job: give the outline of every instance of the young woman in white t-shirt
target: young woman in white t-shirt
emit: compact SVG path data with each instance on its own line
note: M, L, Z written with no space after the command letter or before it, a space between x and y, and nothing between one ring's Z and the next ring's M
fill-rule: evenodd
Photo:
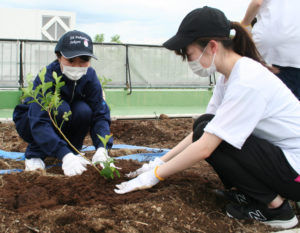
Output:
M218 70L222 75L218 81L206 112L195 121L192 132L169 152L162 157L143 165L140 169L127 175L131 177L137 177L127 182L122 183L116 186L115 192L121 194L136 190L149 188L173 174L190 167L204 158L215 170L224 184L226 190L218 192L231 201L226 207L227 215L238 219L247 219L252 218L274 227L289 228L294 227L298 222L297 218L289 204L288 200L300 201L300 102L282 82L262 64L261 59L252 40L240 24L228 21L223 13L215 8L203 7L192 11L183 20L176 35L164 43L165 47L174 51L188 61L192 70L200 76L208 76ZM230 32L232 28L235 32L235 36L231 39Z

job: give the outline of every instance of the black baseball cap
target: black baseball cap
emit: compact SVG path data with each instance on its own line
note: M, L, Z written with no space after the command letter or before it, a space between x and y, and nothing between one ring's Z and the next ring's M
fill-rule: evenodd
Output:
M98 59L94 56L93 51L93 45L92 40L88 34L75 30L72 31L66 32L59 40L55 48L55 52L60 52L64 57L69 59L72 58L80 56L89 56Z
M163 46L171 50L176 50L184 48L194 41L199 38L212 37L229 37L230 33L230 21L226 17L223 12L215 8L210 7L206 6L205 7L196 9L192 11L187 15L185 17L181 23L177 32L176 35L171 38L164 43Z

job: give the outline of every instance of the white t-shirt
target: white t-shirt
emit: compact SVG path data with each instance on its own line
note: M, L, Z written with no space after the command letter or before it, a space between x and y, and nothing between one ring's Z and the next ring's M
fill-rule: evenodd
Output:
M228 80L225 82L224 76L220 77L217 83L212 97L207 108L206 113L216 114L215 116L207 125L204 130L219 137L240 150L245 141L252 133L256 136L264 139L281 148L290 164L299 175L300 173L300 103L288 88L284 85L280 79L259 63L249 58L243 57L237 61L233 68Z
M254 26L252 32L254 41L258 50L267 63L270 64L300 68L300 23L300 0L264 0L257 15L257 22Z

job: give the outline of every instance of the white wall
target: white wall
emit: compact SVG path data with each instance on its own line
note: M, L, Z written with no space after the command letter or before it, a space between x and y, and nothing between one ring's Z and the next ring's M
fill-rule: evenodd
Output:
M75 13L71 12L57 11L35 10L22 9L10 8L0 8L0 38L11 39L31 39L42 40L42 20L43 16L49 16L53 17L57 16L62 17L70 17L70 25L69 30L73 30L75 26L75 17L76 19ZM49 37L48 40L52 40ZM54 40L57 38L53 38Z

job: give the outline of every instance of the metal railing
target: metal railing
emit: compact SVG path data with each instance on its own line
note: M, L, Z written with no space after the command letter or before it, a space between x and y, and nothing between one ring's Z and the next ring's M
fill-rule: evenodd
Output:
M204 78L200 78L194 75L190 70L186 62L182 62L181 58L170 51L161 46L151 45L123 44L105 43L94 43L94 52L98 60L92 59L92 66L96 71L98 76L105 77L112 80L107 85L107 87L113 87L128 88L131 94L132 88L210 88L215 84L215 80L210 77ZM29 40L18 40L0 39L0 88L19 88L27 85L25 77L29 73L36 75L42 67L47 65L56 59L54 49L57 41Z

